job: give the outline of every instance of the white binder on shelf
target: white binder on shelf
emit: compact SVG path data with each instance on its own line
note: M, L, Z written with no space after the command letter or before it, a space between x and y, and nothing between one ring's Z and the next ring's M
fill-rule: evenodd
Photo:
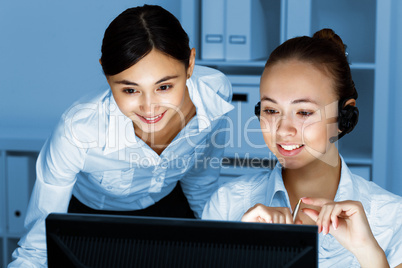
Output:
M201 49L201 58L207 60L224 60L225 56L225 12L226 0L202 0L202 8L201 12L202 22L201 30L202 34Z
M267 58L269 54L268 43L269 35L267 29L267 17L266 8L264 8L264 2L267 0L231 0L227 2L226 15L226 51L225 56L226 60L254 60Z
M10 234L20 235L24 229L24 220L26 215L27 207L34 182L35 178L35 156L19 155L9 155L7 158L7 173L7 190L8 212L7 210L8 218L8 230Z

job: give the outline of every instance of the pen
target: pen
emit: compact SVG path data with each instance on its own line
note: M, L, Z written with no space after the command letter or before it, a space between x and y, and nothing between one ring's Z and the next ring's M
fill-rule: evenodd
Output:
M300 198L294 209L292 214L293 220L293 222L295 222L297 215L299 211L300 205L302 200Z

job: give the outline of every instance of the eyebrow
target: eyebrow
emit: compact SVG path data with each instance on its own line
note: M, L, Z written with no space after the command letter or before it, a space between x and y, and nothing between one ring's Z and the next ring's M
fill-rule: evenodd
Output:
M307 103L311 103L317 105L319 104L317 102L313 100L308 98L303 98L305 99L297 99L292 101L291 104ZM261 103L263 101L267 101L277 104L277 103L278 102L273 99L268 97L264 97L261 99Z
M174 79L179 77L179 75L174 75L172 76L166 76L157 81L155 84L156 85L169 80ZM125 80L119 80L121 81L117 81L114 83L119 84L129 85L136 86L140 86L136 83L131 81Z

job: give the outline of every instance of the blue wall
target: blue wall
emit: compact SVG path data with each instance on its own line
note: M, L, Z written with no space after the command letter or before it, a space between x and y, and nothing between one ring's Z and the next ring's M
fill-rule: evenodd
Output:
M25 0L21 1L2 0L0 6L0 129L7 128L25 129L40 128L52 129L65 109L81 96L92 90L101 89L107 85L99 63L101 44L104 32L109 23L120 13L127 8L143 4L147 2L162 5L178 17L180 16L180 1L155 0L151 1L109 1L87 0L60 1L44 0L33 1Z

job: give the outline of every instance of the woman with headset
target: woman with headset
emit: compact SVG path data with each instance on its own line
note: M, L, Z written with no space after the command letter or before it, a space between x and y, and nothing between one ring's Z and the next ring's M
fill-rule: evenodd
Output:
M285 42L273 51L268 60L261 78L260 89L260 102L256 107L256 114L259 118L264 139L268 147L276 156L279 162L274 169L253 175L245 175L222 186L212 197L204 209L202 219L237 220L251 222L317 225L319 233L319 261L320 267L402 267L402 198L393 194L366 180L352 173L339 153L335 141L351 131L357 123L359 114L356 105L357 94L345 52L345 46L341 38L330 29L323 29L314 34L312 38L306 36L293 38ZM300 206L301 214L296 212Z

